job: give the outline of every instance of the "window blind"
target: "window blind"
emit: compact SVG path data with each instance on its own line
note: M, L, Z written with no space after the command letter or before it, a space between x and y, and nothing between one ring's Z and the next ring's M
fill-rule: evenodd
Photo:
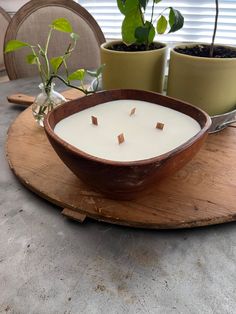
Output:
M165 7L172 6L181 11L185 19L184 27L176 33L164 35L159 35L156 39L160 41L169 42L210 42L212 36L214 24L215 4L215 0L190 0L186 1L182 0L168 1L163 0L162 2L156 5L156 17ZM77 2L86 8L94 17L102 29L107 40L112 39L117 39L121 38L120 27L121 29L122 16L117 7L116 0L77 0ZM220 43L236 45L236 0L219 0L219 11L218 28L216 36L216 43ZM147 10L148 15L150 16L151 10L150 3Z

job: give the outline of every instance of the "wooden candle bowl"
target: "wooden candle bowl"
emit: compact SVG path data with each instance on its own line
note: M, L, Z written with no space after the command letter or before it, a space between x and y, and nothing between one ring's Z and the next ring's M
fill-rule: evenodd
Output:
M44 121L45 131L50 142L57 154L69 169L84 182L96 190L111 198L129 200L138 197L142 191L146 191L157 183L161 179L174 173L186 164L197 153L207 136L211 123L211 119L206 113L199 109L181 101L152 92L137 90L113 90L99 92L95 94L70 101L52 110L46 117ZM75 113L102 103L114 100L120 100L127 99L140 100L158 104L175 110L183 113L195 119L201 126L200 132L183 144L165 154L145 160L126 162L109 161L88 154L67 143L55 134L54 129L55 125L63 119ZM86 137L86 134L81 135Z

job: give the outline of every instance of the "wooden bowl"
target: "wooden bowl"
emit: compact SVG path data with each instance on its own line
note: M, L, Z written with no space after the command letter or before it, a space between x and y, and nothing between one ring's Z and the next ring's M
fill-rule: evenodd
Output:
M46 116L44 121L45 131L50 142L57 154L69 169L84 182L96 190L111 198L129 200L138 197L142 191L146 191L161 179L174 173L186 164L198 151L206 138L208 134L208 130L211 124L211 119L206 113L199 109L181 101L161 95L156 93L138 90L113 90L111 91L104 91L88 96L68 102L54 109ZM167 153L151 158L143 160L123 162L107 160L90 155L80 150L61 139L54 131L56 124L65 118L78 112L96 105L110 101L111 100L129 99L146 101L176 110L190 116L198 122L201 128L197 134L188 141Z

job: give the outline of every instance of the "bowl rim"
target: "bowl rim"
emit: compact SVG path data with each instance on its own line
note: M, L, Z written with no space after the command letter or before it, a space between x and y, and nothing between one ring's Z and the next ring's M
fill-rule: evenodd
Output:
M176 154L181 152L188 148L207 133L210 127L212 122L210 116L205 112L201 109L186 102L167 96L157 93L149 91L138 90L130 89L118 89L116 90L105 90L97 92L91 95L86 96L73 100L67 102L63 104L58 106L51 111L45 116L44 121L44 129L47 135L48 136L75 155L80 155L80 157L87 159L91 161L112 166L123 166L121 167L140 166L155 163L160 163L167 160L172 157ZM202 127L197 119L192 118L200 124L201 130L195 135L185 142L177 147L163 154L153 157L145 159L140 160L128 161L118 161L106 159L89 154L70 144L57 135L49 122L53 115L64 107L74 103L83 101L83 99L93 98L98 97L103 98L111 93L117 97L107 100L97 104L105 103L114 100L127 99L127 97L117 98L121 94L131 93L136 93L139 95L147 95L157 96L161 100L165 98L173 102L183 105L197 111L199 113L205 118L205 123ZM160 105L177 111L179 110L174 109L167 105L159 104ZM141 99L133 99L135 100L149 101ZM78 112L84 110L84 109L76 111ZM66 117L60 120L56 123L58 123ZM89 108L96 105L93 105L87 108ZM185 113L187 115L191 117L189 114Z

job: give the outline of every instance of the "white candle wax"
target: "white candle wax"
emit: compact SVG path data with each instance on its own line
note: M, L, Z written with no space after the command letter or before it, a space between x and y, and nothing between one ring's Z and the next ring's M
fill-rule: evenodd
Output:
M61 138L70 144L91 155L108 160L119 161L134 161L148 159L165 153L176 148L187 141L199 132L201 128L197 121L190 117L184 114L169 108L147 102L136 100L115 100L89 108L68 117L60 121L55 127L55 133ZM122 133L124 134L125 141L121 144L118 143L117 136ZM91 116L97 117L98 125L92 125ZM162 130L156 128L157 121L165 124ZM135 113L130 115L132 108L136 108Z

